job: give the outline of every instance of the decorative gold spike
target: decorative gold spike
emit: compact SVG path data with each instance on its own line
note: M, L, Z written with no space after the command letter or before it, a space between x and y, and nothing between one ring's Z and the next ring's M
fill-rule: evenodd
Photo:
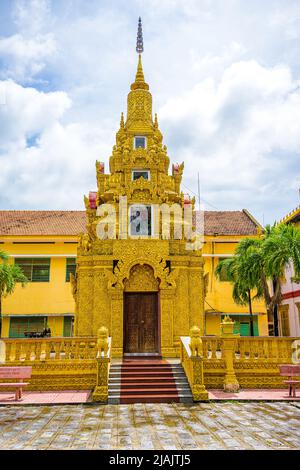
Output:
M121 115L120 124L120 128L123 129L124 129L124 115L122 111Z
M148 90L149 89L149 85L145 82L142 64L141 55L142 54L139 54L137 71L136 74L135 81L131 86L131 90L140 89L144 89Z

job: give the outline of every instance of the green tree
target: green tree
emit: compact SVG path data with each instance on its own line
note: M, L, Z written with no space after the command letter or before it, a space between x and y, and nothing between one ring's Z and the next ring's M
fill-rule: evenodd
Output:
M0 251L0 336L1 338L2 322L2 299L13 292L18 282L24 287L28 281L22 270L18 265L14 264L7 264L8 256L4 251Z
M246 238L239 243L236 249L234 258L236 266L234 279L229 277L228 280L233 283L233 298L237 303L241 303L234 290L248 287L249 292L255 288L256 292L255 297L264 297L268 318L274 320L274 333L278 336L278 318L277 311L282 299L281 288L281 283L284 279L286 266L293 265L296 279L300 277L300 229L292 225L281 224L279 225L267 226L263 235L260 239ZM219 273L222 272L222 263L229 262L230 259L220 261L216 269L216 274L219 278ZM226 274L226 264L224 268ZM244 298L240 296L241 301Z
M254 328L252 308L252 299L262 297L263 293L261 288L258 288L243 274L247 268L246 264L248 260L239 256L233 257L221 260L218 264L215 271L216 277L221 281L231 282L233 286L232 294L234 302L240 305L249 305L250 321L250 335L254 337ZM251 292L253 289L256 290L255 296L251 297Z

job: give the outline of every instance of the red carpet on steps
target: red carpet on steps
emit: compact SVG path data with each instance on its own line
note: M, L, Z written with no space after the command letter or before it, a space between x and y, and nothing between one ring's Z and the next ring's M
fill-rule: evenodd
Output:
M120 403L153 403L157 402L161 403L180 402L175 381L172 370L172 366L164 360L154 359L136 359L128 360L123 361L121 368L121 378Z

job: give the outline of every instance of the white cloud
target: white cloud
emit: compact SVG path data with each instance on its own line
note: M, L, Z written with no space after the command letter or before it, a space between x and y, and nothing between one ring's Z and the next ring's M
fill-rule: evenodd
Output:
M34 88L24 87L10 80L1 82L2 87L5 91L5 105L0 106L0 119L3 124L0 128L0 148L4 149L13 145L17 145L25 140L27 136L42 132L57 122L71 105L71 101L66 93L62 92L43 93L38 91Z
M215 206L222 208L238 208L247 201L251 209L257 212L264 196L267 204L272 190L272 200L276 203L274 193L279 199L285 195L277 192L278 185L287 189L295 178L299 178L300 136L300 82L293 79L289 68L284 65L266 69L253 60L235 63L226 69L219 81L204 80L182 95L169 101L160 109L159 114L163 127L167 128L167 136L170 142L175 142L170 149L177 160L185 160L185 180L187 185L196 191L196 171L200 170L200 177L205 188L207 197ZM230 195L230 204L223 198L223 194ZM270 214L275 212L270 208Z
M46 61L56 53L57 49L57 44L53 36L49 34L37 36L34 38L27 38L18 33L9 37L0 39L0 55L7 66L3 68L1 74L3 78L6 76L22 81L29 81L45 67Z
M49 27L52 19L51 14L51 0L16 0L13 5L13 10L12 14L15 22L18 28L23 34L27 35L31 35L39 34L45 27Z
M185 185L197 191L195 174L200 171L202 195L216 207L223 209L249 208L259 219L263 211L271 221L298 203L299 159L299 44L297 40L299 2L292 0L245 1L241 0L162 0L141 1L77 0L14 0L12 27L5 28L5 37L0 38L1 79L10 79L10 102L4 111L0 105L0 142L2 151L0 155L2 192L1 207L60 207L81 207L82 194L93 188L95 183L94 160L98 158L107 162L118 126L120 111L126 111L126 95L135 73L136 62L135 43L137 15L143 16L145 50L143 61L145 75L153 95L154 110L158 110L161 127L172 161L185 160ZM8 199L2 196L12 194L11 181L15 176L17 191ZM36 194L42 181L43 191L37 202ZM62 90L61 94L52 94L48 90ZM0 86L0 104L4 101ZM38 89L24 88L25 84Z
M107 145L103 144L109 140L107 130L76 122L64 124L63 119L66 112L71 106L71 102L66 93L60 92L45 93L39 92L33 88L25 88L9 80L5 84L6 104L0 107L0 120L5 125L1 127L0 142L0 162L1 166L0 179L0 201L1 207L7 205L11 208L44 208L50 206L54 208L74 208L82 207L82 196L95 186L94 161L100 158L101 149L107 155L110 149ZM31 136L35 137L33 144L29 147L28 140Z
M300 6L298 1L294 1L286 4L284 9L277 7L270 17L270 25L274 27L282 29L287 39L296 39L300 37Z

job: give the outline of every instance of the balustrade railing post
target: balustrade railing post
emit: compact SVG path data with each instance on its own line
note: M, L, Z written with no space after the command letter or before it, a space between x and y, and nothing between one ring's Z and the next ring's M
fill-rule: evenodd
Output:
M192 365L192 377L193 375L192 390L193 400L196 401L207 401L208 399L208 392L205 387L204 383L203 362L203 356L194 356L196 357L191 357Z
M108 385L110 362L110 356L111 346L110 341L108 337L108 331L106 327L102 327L98 329L97 351L97 355L96 359L97 363L97 379L96 386L93 392L92 397L93 401L107 403L108 399Z
M222 357L224 354L224 358L226 367L226 372L224 380L224 391L229 392L237 392L240 387L234 369L234 362L233 364L234 356L234 350L236 339L239 335L233 333L234 327L234 323L229 316L225 316L225 317L221 324L222 328Z

